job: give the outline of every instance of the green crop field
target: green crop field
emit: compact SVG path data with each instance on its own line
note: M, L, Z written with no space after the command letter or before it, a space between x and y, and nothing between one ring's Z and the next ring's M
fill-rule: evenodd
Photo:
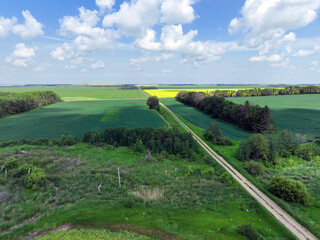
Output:
M87 87L71 86L69 87L11 87L1 87L0 92L16 92L21 93L19 92L42 91L53 91L57 93L64 101L87 101L94 100L117 99L128 99L147 98L140 90L121 90L117 87Z
M27 139L48 138L58 138L62 135L82 136L84 132L91 131L101 131L107 127L127 126L128 127L144 127L149 126L157 128L167 126L166 122L154 111L148 109L144 100L121 100L99 101L90 101L66 102L53 105L33 111L17 115L0 120L0 140L15 140L23 138Z
M288 96L276 96L237 98L230 98L228 99L236 103L243 103L248 100L250 102L257 104L261 106L268 105L271 111L271 115L276 122L279 130L285 129L289 129L295 134L300 133L298 134L306 135L306 140L312 140L320 136L320 95L292 95Z
M178 114L191 123L201 128L206 129L209 127L210 123L214 122L218 123L220 128L225 136L227 136L235 140L241 140L245 139L249 137L250 133L243 130L233 125L228 123L221 120L212 118L208 115L195 108L185 105L184 104L179 102L174 99L161 99L162 104L163 103L174 112Z

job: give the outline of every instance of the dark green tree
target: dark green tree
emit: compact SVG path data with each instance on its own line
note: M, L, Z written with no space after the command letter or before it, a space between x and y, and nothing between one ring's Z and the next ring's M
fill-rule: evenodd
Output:
M152 109L159 110L160 106L158 97L156 96L152 96L148 97L146 104L148 105L150 109Z

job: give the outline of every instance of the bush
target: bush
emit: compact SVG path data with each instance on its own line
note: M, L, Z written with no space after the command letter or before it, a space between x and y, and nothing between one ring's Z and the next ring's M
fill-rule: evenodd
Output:
M18 160L14 158L12 158L8 160L4 163L4 169L10 170L14 169L18 167Z
M268 190L275 195L280 198L287 201L292 202L297 202L306 205L310 202L311 198L304 184L299 181L297 181L285 176L278 176L274 178L273 178L270 183L268 187Z
M222 132L219 128L219 127L218 123L211 123L204 135L205 139L208 141L209 141L214 144L224 146L229 146L233 145L233 144L232 140L227 137L223 136Z
M33 165L29 164L24 164L18 168L18 174L19 178L21 176L27 175L30 168L32 171Z
M219 176L219 180L224 183L228 185L232 185L232 184L234 181L230 174L227 172L225 172Z
M145 152L145 148L143 144L142 140L140 140L136 142L133 147L133 151L141 153Z
M257 176L261 175L264 171L264 167L262 163L253 161L248 161L250 162L245 163L245 168L249 174L251 174L253 176Z
M242 236L243 236L249 240L257 240L261 239L261 238L257 232L255 228L254 228L250 225L242 225L237 228L237 232Z
M209 165L213 165L213 161L211 157L208 155L207 155L203 157L203 161L204 163Z
M27 176L26 181L25 179L26 188L32 191L35 191L39 189L45 185L46 181L46 179L44 171L42 169L35 167L34 167L31 172L31 174Z
M251 154L252 150L251 150L250 146L247 141L242 141L240 144L236 154L236 157L241 161L246 161L250 159Z
M250 158L255 160L260 159L264 161L268 161L269 151L269 143L265 136L261 134L254 134L249 137L248 142L250 146L252 152Z

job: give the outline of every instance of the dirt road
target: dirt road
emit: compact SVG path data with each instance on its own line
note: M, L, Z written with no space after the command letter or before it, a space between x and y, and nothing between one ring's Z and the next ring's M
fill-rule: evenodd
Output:
M212 156L217 162L227 170L238 183L258 201L281 223L294 235L299 239L304 240L318 240L313 234L300 224L279 206L257 188L248 180L243 176L235 169L225 160L215 152L198 136L179 119L175 115L171 110L164 105L165 104L160 103L174 118L185 130L192 134L193 138L206 150L208 154Z

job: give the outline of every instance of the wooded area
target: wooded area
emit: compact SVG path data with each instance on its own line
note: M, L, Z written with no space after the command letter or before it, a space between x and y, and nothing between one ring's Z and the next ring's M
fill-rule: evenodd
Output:
M268 96L285 95L289 95L310 94L320 94L320 87L314 86L310 86L306 87L297 87L275 88L258 88L234 90L230 89L231 90L217 90L210 92L205 93L209 96L222 97L240 97L261 96Z
M61 101L60 97L52 91L40 91L36 92L16 93L0 92L0 118L6 117L12 115L29 111L30 110L56 103Z

